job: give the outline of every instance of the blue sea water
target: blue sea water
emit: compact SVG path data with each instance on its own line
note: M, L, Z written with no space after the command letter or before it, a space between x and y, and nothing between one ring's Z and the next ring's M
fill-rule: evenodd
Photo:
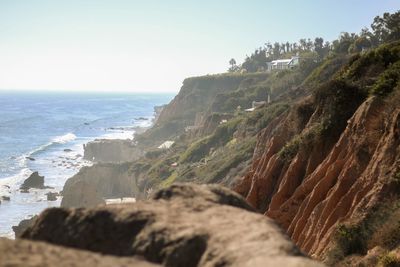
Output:
M45 208L60 205L60 200L48 203L45 193L61 190L67 178L71 177L83 166L91 164L82 159L83 151L83 144L98 138L123 139L132 138L136 127L145 127L150 125L153 117L154 106L168 103L173 96L169 94L145 94L77 93L20 92L0 91L0 196L10 196L12 201L3 201L0 205L0 236L13 237L11 225L17 225L19 221L39 213ZM33 171L39 171L39 175L45 175L45 184L55 189L37 190L32 190L28 193L21 193L18 189L21 184Z

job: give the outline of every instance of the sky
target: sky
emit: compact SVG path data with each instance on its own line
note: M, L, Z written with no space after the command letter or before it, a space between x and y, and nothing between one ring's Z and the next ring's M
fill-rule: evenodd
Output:
M369 26L376 15L400 10L400 0L293 0L289 1L269 0L185 0L158 0L0 0L0 89L15 90L91 91L102 92L140 92L151 93L179 91L183 80L187 77L225 72L229 66L228 61L234 57L239 64L248 55L268 41L297 41L301 38L309 38L322 37L326 40L334 40L343 31L358 32L364 27Z

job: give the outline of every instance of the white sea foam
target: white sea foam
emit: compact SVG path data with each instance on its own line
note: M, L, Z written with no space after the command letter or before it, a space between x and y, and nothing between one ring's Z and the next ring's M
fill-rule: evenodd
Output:
M3 195L10 195L10 193L18 188L18 185L22 184L22 182L33 172L28 168L24 168L17 174L9 177L3 178L0 179L0 196Z
M52 142L55 143L64 144L74 140L77 138L75 134L71 133L67 133L67 134L60 136L58 136L52 139Z

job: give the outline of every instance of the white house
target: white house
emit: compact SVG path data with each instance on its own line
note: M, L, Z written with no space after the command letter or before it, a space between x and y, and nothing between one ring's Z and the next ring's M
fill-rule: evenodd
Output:
M290 59L281 59L272 61L267 63L267 68L269 71L274 70L282 70L289 69L299 64L299 58L298 56L294 56Z
M166 141L157 148L162 149L167 149L171 148L171 146L176 142L172 141Z

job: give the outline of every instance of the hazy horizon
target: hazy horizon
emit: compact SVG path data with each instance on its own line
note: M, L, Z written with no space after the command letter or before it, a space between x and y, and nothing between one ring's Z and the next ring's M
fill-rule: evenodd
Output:
M178 92L184 78L227 71L229 58L235 58L237 62L242 62L245 56L268 41L297 41L301 38L323 37L327 41L337 38L341 31L359 32L361 28L368 27L376 15L397 10L400 5L395 0L369 1L354 0L350 1L294 1L290 3L271 1L249 1L238 3L226 1L204 1L200 3L191 1L148 1L144 2L120 0L114 1L52 1L48 0L30 1L0 0L0 89L7 90L76 91L111 92L138 92L143 93Z

